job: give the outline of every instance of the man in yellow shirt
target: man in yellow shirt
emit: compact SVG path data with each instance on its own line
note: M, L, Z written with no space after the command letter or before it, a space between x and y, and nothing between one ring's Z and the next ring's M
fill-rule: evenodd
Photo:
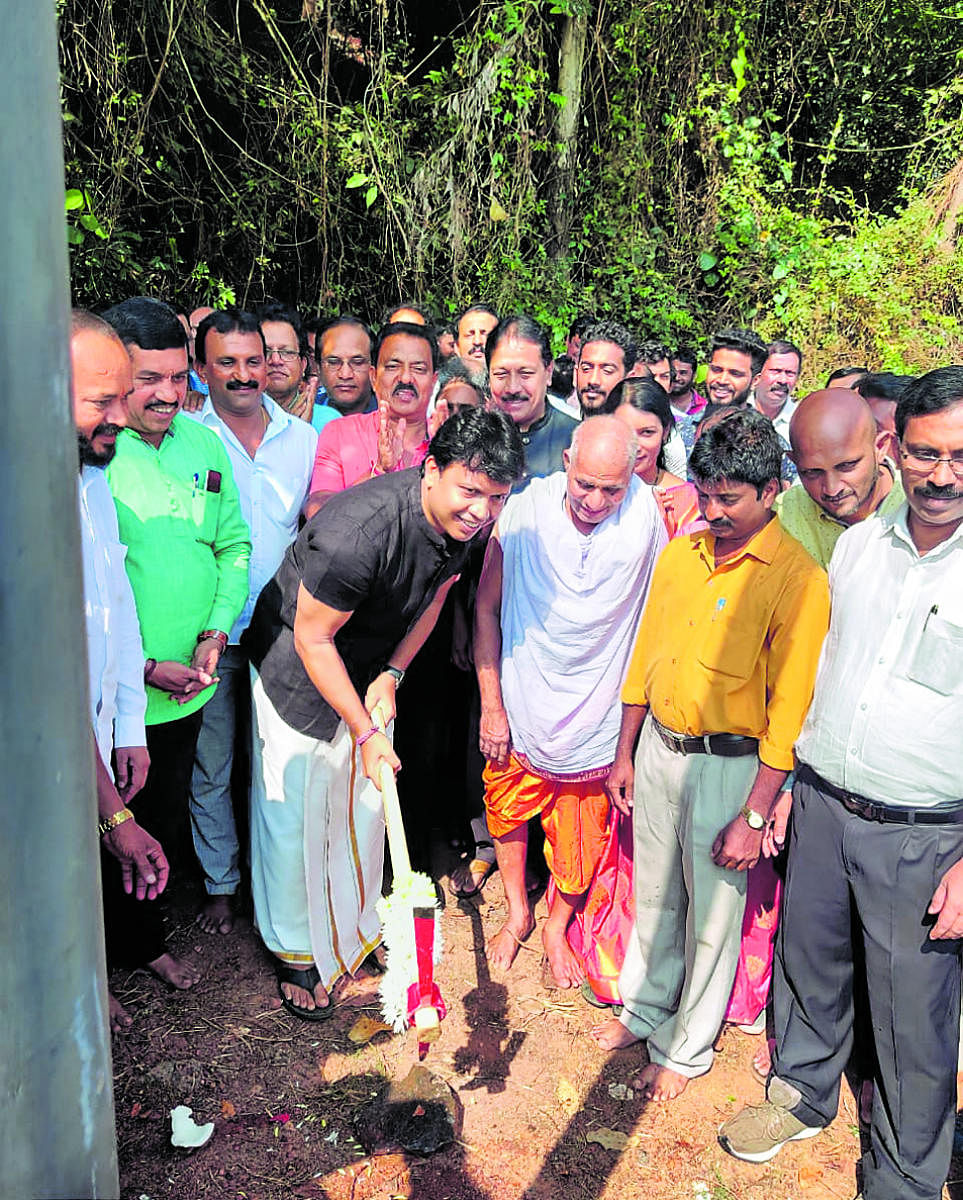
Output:
M819 653L828 623L828 590L825 573L773 517L773 504L780 487L781 443L770 422L753 410L739 408L723 415L697 440L689 461L708 530L671 541L658 562L623 689L621 733L607 787L614 803L626 814L634 808L635 924L619 983L624 1012L595 1029L596 1040L607 1050L646 1040L649 1060L639 1084L646 1097L668 1101L712 1066L712 1045L723 1019L736 971L748 870L763 853L774 854L786 831L780 789L793 765L792 749L810 701Z

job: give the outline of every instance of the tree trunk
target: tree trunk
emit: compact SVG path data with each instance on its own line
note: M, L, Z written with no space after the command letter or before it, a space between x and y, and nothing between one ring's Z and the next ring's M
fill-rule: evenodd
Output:
M556 135L558 146L555 190L550 202L554 243L552 250L554 258L564 261L567 256L571 228L582 92L582 82L591 4L586 0L575 0L570 13L565 19L561 40L558 79L558 92L564 99L556 124Z

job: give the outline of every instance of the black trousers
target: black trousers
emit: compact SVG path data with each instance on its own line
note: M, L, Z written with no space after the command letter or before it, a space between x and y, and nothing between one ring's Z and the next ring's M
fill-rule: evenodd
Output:
M448 597L434 629L410 666L397 697L397 716L394 733L394 747L403 765L397 777L399 798L413 870L431 874L431 836L433 827L441 827L446 837L461 836L466 822L464 788L464 758L471 675L454 667L451 653L453 596Z
M939 1200L950 1164L956 1108L956 1084L961 998L961 941L929 941L933 918L926 913L942 874L963 856L963 825L888 825L862 819L811 784L795 784L786 882L774 964L773 1001L776 1045L772 1074L797 1089L801 1099L792 1112L808 1126L826 1125L836 1117L841 1076L853 1046L854 926L863 943L870 1016L877 1063L869 1150L862 1161L865 1200Z
M146 740L151 762L145 786L128 805L139 823L160 842L173 867L186 835L188 815L188 799L195 751L203 710L199 709L189 715L170 722L146 726ZM163 899L139 900L123 891L120 866L114 857L102 849L101 858L106 949L108 966L138 966L153 961L165 953L166 943L163 921Z

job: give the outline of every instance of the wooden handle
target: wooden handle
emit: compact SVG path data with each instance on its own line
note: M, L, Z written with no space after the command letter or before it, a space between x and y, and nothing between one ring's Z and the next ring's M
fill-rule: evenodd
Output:
M395 774L388 762L381 762L381 791L394 881L393 887L397 885L401 879L411 874L411 867L399 802ZM386 733L386 727L382 708L378 703L372 713L372 720L381 733Z

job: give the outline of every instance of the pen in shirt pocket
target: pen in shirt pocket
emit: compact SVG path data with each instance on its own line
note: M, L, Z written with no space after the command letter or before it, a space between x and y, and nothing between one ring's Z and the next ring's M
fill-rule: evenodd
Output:
M715 609L711 618L714 623L719 616L720 616L726 605L727 601L725 597L721 597L716 601Z

